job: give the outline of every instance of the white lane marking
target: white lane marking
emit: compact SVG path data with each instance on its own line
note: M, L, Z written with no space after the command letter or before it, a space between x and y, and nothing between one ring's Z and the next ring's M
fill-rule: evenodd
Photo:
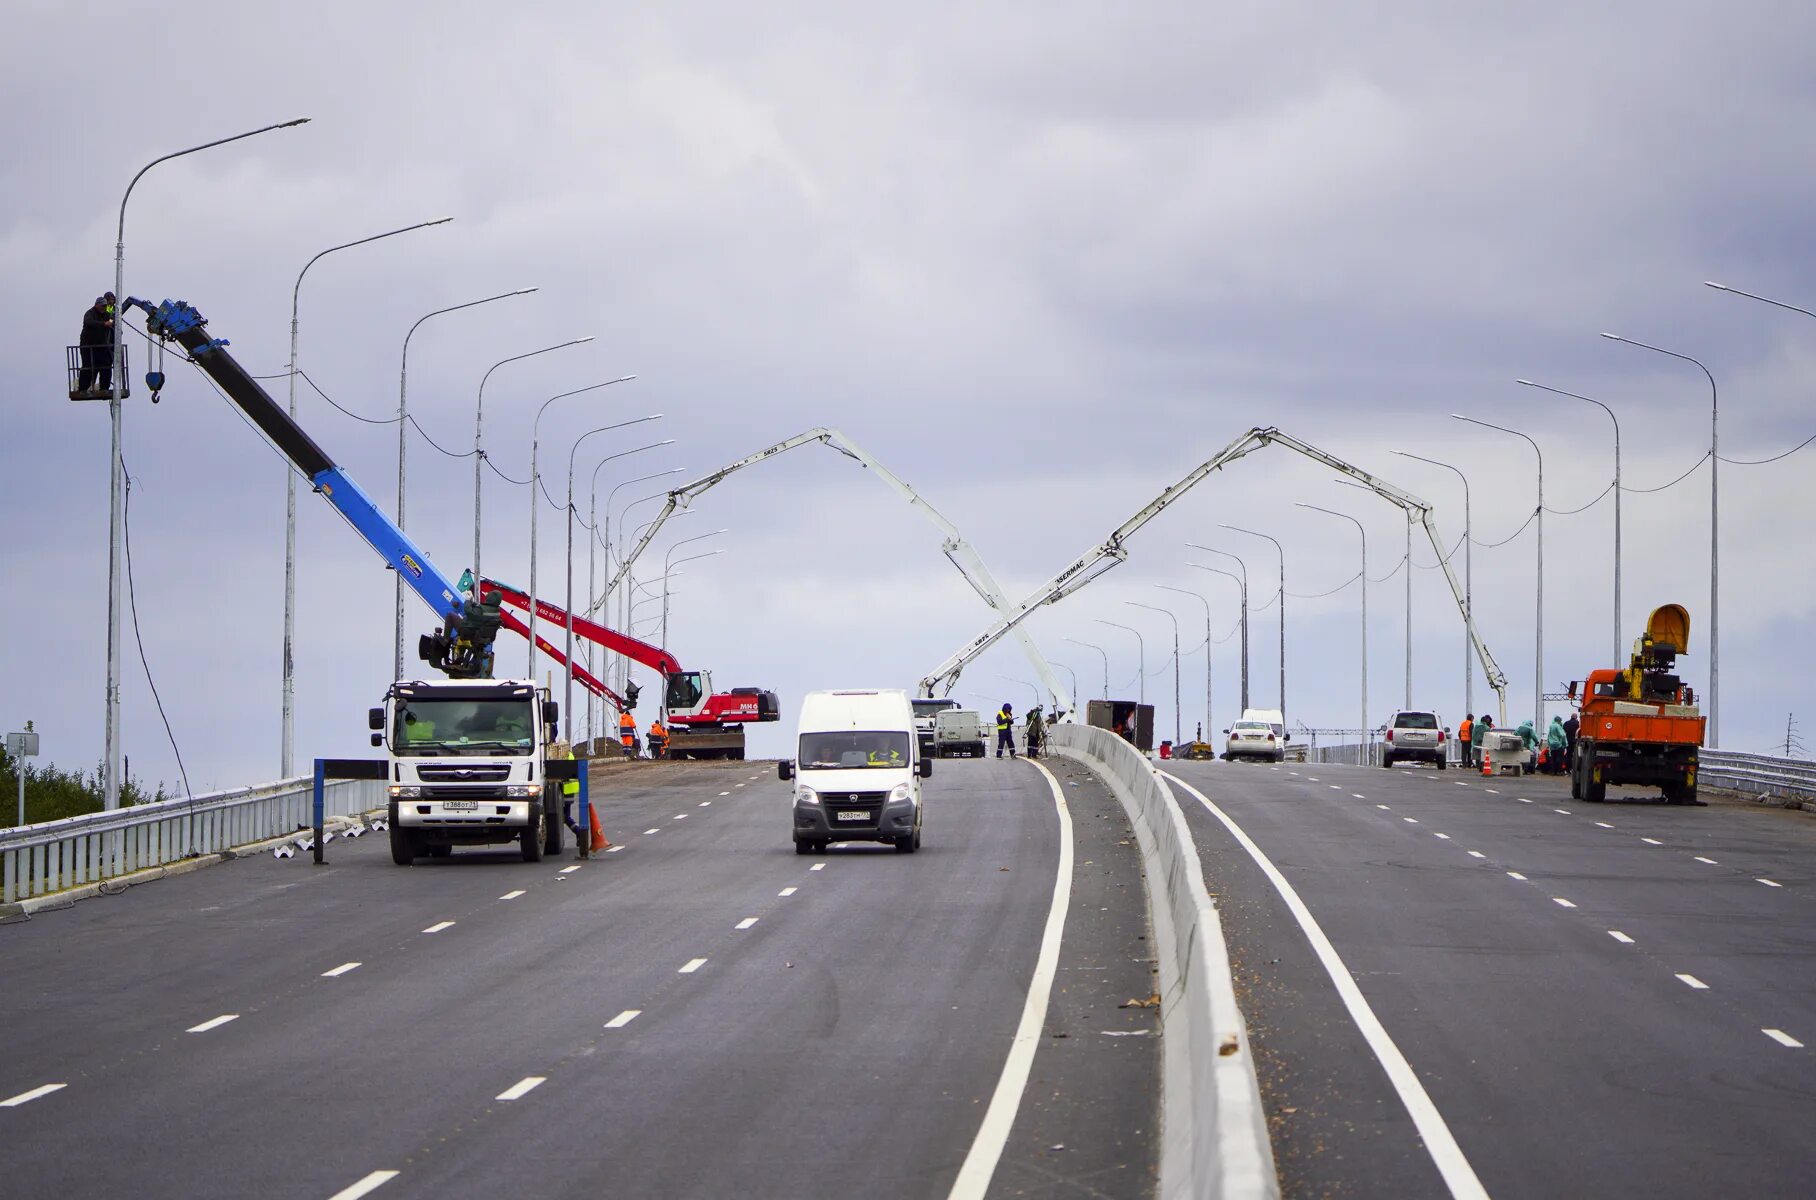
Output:
M1336 785L1326 785L1332 790L1341 790L1340 785Z
M781 897L787 897L793 895L797 891L796 887L791 886L781 890L778 894Z
M559 874L568 874L577 871L581 868L581 864L574 864L560 869Z
M604 1028L609 1029L621 1028L627 1025L633 1020L640 1015L642 1010L628 1009L621 1012L609 1021L605 1023Z
M334 1194L329 1200L356 1200L367 1195L399 1174L397 1170L378 1170L372 1172L352 1185Z
M1529 799L1522 797L1516 797L1518 802L1531 804L1533 802Z
M1804 1043L1780 1030L1773 1028L1765 1028L1760 1031L1786 1048L1803 1048Z
M712 805L712 801L708 800L707 801L703 801L698 804L697 807L708 807Z
M650 828L643 831L645 836L652 835L659 832L659 828Z
M437 933L453 926L457 922L450 920L437 923L422 930L422 934L432 934Z
M1614 826L1606 822L1597 821L1593 823L1598 827L1606 829L1614 829Z
M612 846L607 849L606 853L615 853L624 849L623 844L618 844Z
M730 795L730 791L723 791L719 793L719 797L725 797Z
M693 959L678 969L678 973L689 974L697 972L708 960L702 957Z
M1618 942L1624 944L1634 944L1634 940L1623 932L1618 930L1609 930L1608 932L1611 937Z
M1390 806L1385 804L1377 804L1376 807L1382 810L1390 810Z
M1776 888L1782 887L1782 884L1767 878L1756 878L1756 881L1766 886Z
M224 1014L189 1028L186 1032L193 1033L203 1033L219 1027L238 1019L238 1014Z
M1294 771L1289 771L1288 774L1293 776L1297 776L1301 773Z
M1661 846L1663 845L1662 841L1648 837L1642 837L1640 840L1645 843L1656 846Z
M1408 817L1402 817L1403 821L1410 823L1419 823L1416 818Z
M681 813L674 816L672 819L677 821L680 820L687 819L689 814Z
M1552 897L1553 901L1560 906L1566 908L1573 908L1577 907L1573 902L1561 897Z
M1488 794L1500 795L1497 789L1490 789L1483 789Z
M817 863L809 867L809 871L819 871L823 870L826 864L822 863Z
M747 785L743 782L740 782L735 785L735 787L743 787Z
M1527 877L1519 872L1509 871L1505 873L1513 879L1521 881L1526 881Z
M1246 833L1196 788L1165 772L1162 777L1190 793L1223 824L1262 869L1297 919L1354 1021L1375 1054L1412 1119L1425 1148L1456 1200L1487 1200L1488 1195L1429 1094L1364 997L1354 977L1291 884Z
M1571 815L1570 810L1559 808L1554 808L1554 812L1564 815Z
M1352 793L1352 797L1358 799L1366 799L1366 797L1361 794L1357 793Z
M1708 985L1692 975L1684 973L1677 973L1676 977L1690 987L1697 990L1708 990Z
M68 1085L61 1083L52 1083L43 1085L25 1092L18 1094L0 1102L0 1107L16 1107L63 1089Z
M494 1098L500 1101L511 1101L519 1099L546 1081L546 1077L533 1077L527 1077Z
M498 899L502 901L512 900L526 894L526 891L522 889L516 889L500 896Z
M747 930L756 924L759 918L755 917L749 917L739 921L735 927L736 930Z
M362 964L359 962L348 962L322 973L322 977L338 977L358 968Z
M1451 840L1450 835L1439 832L1434 832L1434 837L1443 840Z
M1481 859L1486 857L1485 853L1475 850L1469 850L1467 853L1471 856Z
M1466 787L1470 785L1466 782L1459 782L1461 781L1455 783L1455 786L1459 786Z
M1693 856L1694 860L1709 865L1718 865L1717 861L1703 856Z
M1050 906L1021 1016L1000 1076L978 1130L948 1196L948 1200L982 1200L990 1188L991 1181L1017 1115L1037 1049L1040 1045L1071 896L1074 851L1072 823L1059 780L1038 760L1029 760L1048 782L1060 829L1058 862Z

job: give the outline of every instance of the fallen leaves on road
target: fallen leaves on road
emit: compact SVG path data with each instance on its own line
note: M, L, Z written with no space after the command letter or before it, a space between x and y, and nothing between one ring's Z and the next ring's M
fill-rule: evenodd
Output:
M1146 1008L1159 1007L1161 1000L1159 993L1155 992L1145 999L1129 999L1118 1006L1121 1008Z

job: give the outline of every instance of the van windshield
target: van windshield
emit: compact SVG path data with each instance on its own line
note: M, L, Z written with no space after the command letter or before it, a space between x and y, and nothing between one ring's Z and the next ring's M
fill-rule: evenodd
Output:
M906 732L884 731L839 731L802 734L799 747L799 762L801 770L830 769L901 768L910 764L910 737Z

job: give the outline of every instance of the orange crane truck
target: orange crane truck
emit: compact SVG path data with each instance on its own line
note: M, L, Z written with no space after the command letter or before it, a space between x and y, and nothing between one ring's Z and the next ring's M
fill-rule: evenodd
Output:
M1570 683L1569 694L1579 707L1579 730L1571 767L1571 797L1592 802L1604 802L1608 785L1659 785L1668 803L1697 806L1697 757L1705 735L1705 720L1695 702L1694 694L1675 673L1675 660L1688 649L1689 613L1681 605L1669 604L1654 610L1626 668L1592 671L1584 681Z

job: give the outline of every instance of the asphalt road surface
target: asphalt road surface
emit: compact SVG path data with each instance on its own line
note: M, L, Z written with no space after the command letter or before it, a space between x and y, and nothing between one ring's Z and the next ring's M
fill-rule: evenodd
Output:
M325 867L260 855L0 927L0 1191L10 1195L502 1197L946 1197L978 1136L1029 996L1055 895L1062 829L1049 780L1027 762L938 762L920 854L863 846L797 857L789 840L788 789L765 763L620 766L594 784L615 850L578 866L570 857L524 865L513 847L394 867L382 835L332 842ZM989 1195L1124 1196L1151 1194L1155 1155L1158 1033L1151 1010L1117 1007L1148 992L1152 969L1138 863L1120 809L1088 775L1055 761L1076 844L1050 1002Z
M1816 1188L1816 817L1732 802L1701 808L1571 801L1562 779L1486 779L1452 768L1172 763L1167 769L1198 788L1253 840L1297 893L1427 1096L1479 1184L1494 1197L1809 1196ZM1283 1187L1287 1196L1421 1197L1451 1194L1427 1142L1303 930L1255 860L1201 802L1175 786L1220 905L1258 1060Z

